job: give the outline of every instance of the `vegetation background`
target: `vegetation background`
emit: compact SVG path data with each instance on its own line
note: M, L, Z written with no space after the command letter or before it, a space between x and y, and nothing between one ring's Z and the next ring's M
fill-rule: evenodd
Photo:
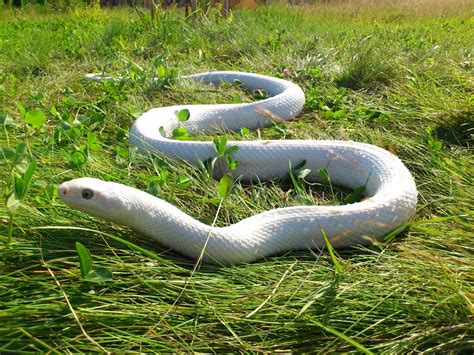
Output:
M105 9L72 1L25 2L23 8L0 7L0 169L4 206L0 211L0 351L82 352L87 351L254 351L465 352L473 348L473 210L473 67L474 10L473 1L351 1L317 1L297 7L281 5L263 6L251 11L240 10L223 19L215 8L206 8L186 18L180 10L158 11L154 20L141 9ZM180 75L218 69L247 71L279 76L287 68L290 79L302 86L308 101L299 120L257 132L221 132L231 139L350 139L375 144L396 153L413 173L419 189L419 205L415 219L370 248L357 247L340 251L334 257L319 251L292 252L248 265L225 267L204 265L193 274L193 262L125 228L104 222L67 208L57 197L56 186L63 181L82 176L94 176L135 186L165 199L204 222L225 225L270 208L305 203L339 203L348 192L325 185L310 188L302 179L289 186L269 183L244 187L237 183L218 211L218 184L202 170L162 159L140 157L128 150L127 135L129 124L143 111L165 105L258 100L258 95L230 87L212 88L179 80ZM131 79L125 82L85 82L84 73L116 70Z

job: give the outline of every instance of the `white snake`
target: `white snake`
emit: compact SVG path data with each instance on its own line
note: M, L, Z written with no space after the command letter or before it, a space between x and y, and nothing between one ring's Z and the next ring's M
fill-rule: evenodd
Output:
M238 151L232 156L241 163L236 171L231 172L233 176L249 180L262 180L288 178L289 160L295 165L304 160L312 173L305 178L313 181L318 180L316 172L318 168L327 168L333 184L353 189L365 185L366 200L354 204L335 206L298 206L273 209L253 216L226 227L215 227L202 223L161 199L134 188L113 182L108 182L92 178L79 178L60 184L59 195L67 205L92 215L132 228L191 258L199 258L205 245L204 261L228 264L251 262L260 258L290 250L325 247L321 232L322 228L333 247L339 248L357 244L366 245L406 222L415 212L417 201L417 190L413 177L401 161L390 152L373 145L350 141L284 140L266 141L230 141L226 146L238 146ZM271 124L271 114L287 121L299 114L304 104L304 94L300 87L286 80L255 74L236 72L209 72L186 77L206 83L239 82L248 89L263 89L271 96L266 100L244 104L190 105L154 108L140 116L133 124L130 131L130 145L146 151L158 152L196 164L216 155L213 142L171 140L167 138L178 124L175 112L186 107L191 114L189 121L180 124L190 132L208 132L216 128L236 130L242 127L254 129Z

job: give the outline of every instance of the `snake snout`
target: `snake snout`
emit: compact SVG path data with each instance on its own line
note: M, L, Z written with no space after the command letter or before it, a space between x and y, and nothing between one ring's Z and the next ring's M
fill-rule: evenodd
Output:
M59 185L58 190L58 194L60 197L65 196L68 194L69 190L67 186L63 183L64 184Z

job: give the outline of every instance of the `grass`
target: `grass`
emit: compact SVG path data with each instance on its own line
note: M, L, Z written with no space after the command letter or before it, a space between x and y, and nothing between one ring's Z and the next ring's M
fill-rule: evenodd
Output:
M159 351L313 351L406 352L410 351L463 352L473 347L472 313L473 309L473 180L473 52L474 27L472 1L445 11L403 11L404 7L383 3L374 8L339 5L307 8L305 12L280 6L237 12L227 20L211 14L186 19L175 11L159 13L156 22L125 9L108 11L85 7L59 13L30 7L20 11L2 10L0 36L0 116L2 121L0 169L4 196L8 196L16 183L17 196L9 201L10 213L14 210L12 243L7 244L10 214L6 207L0 211L0 352ZM203 266L192 275L193 262L122 227L103 222L65 207L56 196L55 185L71 178L89 176L115 180L152 192L208 224L214 221L219 205L207 201L218 198L218 182L183 163L144 158L128 153L127 130L136 115L158 105L233 102L238 94L246 102L253 96L230 87L216 89L183 82L177 76L212 69L229 69L279 75L285 67L305 92L308 101L299 120L257 132L227 133L229 139L349 139L375 144L396 153L414 174L420 194L417 215L404 229L371 248L356 247L331 254L316 251L292 252L248 265L229 267ZM236 185L217 214L217 225L225 225L267 209L301 203L293 187L269 183L250 186ZM112 272L112 278L94 282L82 279L76 242L82 243L92 254L93 270L104 268ZM84 82L84 73L105 70L122 70L132 79L125 84ZM345 193L324 186L303 191L305 202L330 203L342 199ZM31 161L37 162L33 175L25 172ZM159 74L162 79L154 85L148 79ZM13 153L24 144L24 152Z

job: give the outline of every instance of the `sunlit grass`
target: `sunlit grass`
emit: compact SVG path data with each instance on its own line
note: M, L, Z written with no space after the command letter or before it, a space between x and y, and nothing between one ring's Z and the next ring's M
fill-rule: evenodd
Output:
M0 94L2 191L7 196L28 162L34 160L37 166L27 192L14 216L12 242L7 245L9 213L5 207L0 212L0 351L193 351L341 351L403 352L414 351L463 352L472 347L472 195L473 94L472 55L473 21L468 8L453 8L444 15L437 12L400 12L403 7L359 11L342 5L314 13L280 7L263 8L252 12L236 12L227 20L212 15L186 19L178 12L159 13L156 24L127 10L78 9L70 12L5 11L0 21ZM349 139L378 145L398 155L414 175L420 193L417 215L402 232L375 246L338 251L334 258L322 251L291 252L247 265L231 267L202 266L191 278L194 262L128 229L101 221L66 207L52 192L57 184L74 177L91 176L121 182L155 194L209 225L218 213L218 184L205 173L186 164L139 157L129 153L127 132L136 115L153 107L180 104L234 102L237 96L248 102L252 95L232 87L212 88L180 80L178 76L213 69L243 70L278 76L286 67L292 79L304 89L308 103L298 120L256 132L227 133L229 139ZM217 215L216 225L226 225L271 208L298 204L293 185L271 183L249 185L236 184ZM76 242L84 244L92 254L93 267L111 270L113 279L100 283L82 281ZM84 81L84 73L105 70L121 70L132 79L122 85ZM342 191L333 196L328 186L306 189L304 197L317 204L338 203L348 191ZM45 113L47 120L39 129L26 126L17 105ZM23 160L13 163L10 155L23 143L28 144ZM154 85L148 78L162 73L162 80Z

